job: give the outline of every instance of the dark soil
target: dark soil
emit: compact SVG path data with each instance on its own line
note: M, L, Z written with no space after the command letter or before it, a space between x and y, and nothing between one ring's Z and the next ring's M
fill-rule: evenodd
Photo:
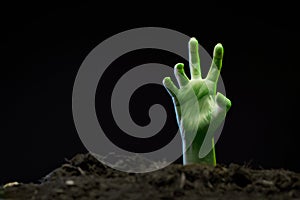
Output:
M244 200L257 199L300 199L300 174L284 170L256 170L243 166L232 164L227 167L219 165L215 167L197 164L184 166L173 164L167 167L157 171L143 174L127 173L118 171L105 166L98 162L94 157L89 154L79 154L44 178L40 184L21 184L0 189L0 198L9 199L40 200L66 200L77 199L84 200L107 199L107 200L118 199L127 200L125 199L148 200L161 199L165 200L172 199L188 200L195 199L207 199L211 200L220 199L224 200L239 199Z

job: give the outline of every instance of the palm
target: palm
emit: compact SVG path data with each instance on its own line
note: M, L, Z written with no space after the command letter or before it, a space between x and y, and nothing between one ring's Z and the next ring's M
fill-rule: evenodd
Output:
M192 119L196 120L200 122L200 124L196 124L200 127L202 127L206 124L209 124L209 121L206 120L210 118L209 114L213 108L214 104L214 99L215 95L213 94L212 90L206 82L207 81L203 80L197 79L199 80L194 80L190 81L187 85L179 89L175 100L182 103L176 103L175 105L176 109L176 113L178 117L178 122L180 125L180 121L185 120L189 121ZM199 113L195 112L195 103L197 103L199 108L202 111ZM193 96L197 97L195 99L191 98ZM193 124L195 123L190 123Z
M224 119L227 112L231 105L230 100L220 93L216 94L216 87L222 64L223 51L223 47L219 44L215 47L212 65L206 78L201 78L200 61L198 51L198 43L196 39L192 38L189 43L190 57L190 64L191 80L186 76L183 68L183 64L180 63L175 66L174 72L180 88L178 89L173 83L169 77L165 78L163 82L166 88L172 97L174 102L178 125L179 125L183 140L187 149L191 143L193 148L199 152L201 145L206 146L212 141L213 137L212 133L221 123Z

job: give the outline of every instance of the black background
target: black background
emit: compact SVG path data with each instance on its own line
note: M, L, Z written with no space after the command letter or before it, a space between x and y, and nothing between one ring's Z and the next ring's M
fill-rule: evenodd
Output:
M232 162L241 164L251 162L253 166L267 168L283 168L300 172L298 116L299 110L299 85L298 81L300 40L297 22L297 13L291 9L261 9L245 7L237 8L212 5L180 5L180 9L171 6L164 8L152 2L142 2L129 8L122 8L123 5L108 6L84 3L80 4L36 5L18 4L4 5L1 14L1 110L0 143L1 156L0 165L0 184L10 181L28 182L37 180L62 164L64 159L86 151L77 134L72 117L72 89L76 74L82 62L91 50L105 39L122 31L137 27L154 26L169 28L197 38L200 44L212 55L214 44L221 42L225 50L222 75L228 97L233 105L226 119L225 127L216 147L218 163L228 164ZM165 91L158 87L153 88L144 88L144 92L163 91L157 93L156 100L168 106L170 120L169 127L172 131L176 130L175 118L170 99ZM147 123L147 110L143 109L144 105L138 104L138 113L132 105L132 115L144 119L136 123ZM134 64L145 60L145 55L164 60L150 51L145 54L137 53L136 58L125 62ZM175 56L169 56L171 67L182 60ZM142 91L134 95L136 99L142 99ZM154 102L146 101L145 108Z

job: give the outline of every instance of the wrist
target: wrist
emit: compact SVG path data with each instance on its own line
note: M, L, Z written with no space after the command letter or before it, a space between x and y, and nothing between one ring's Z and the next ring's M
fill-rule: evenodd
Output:
M202 133L204 132L197 132L197 133L190 146L188 146L188 140L183 139L183 163L184 165L189 164L198 163L202 163L211 165L215 166L216 164L216 158L214 144L214 139L212 138L211 144L210 149L211 147L211 150L205 157L201 158L199 158L199 153L205 134Z

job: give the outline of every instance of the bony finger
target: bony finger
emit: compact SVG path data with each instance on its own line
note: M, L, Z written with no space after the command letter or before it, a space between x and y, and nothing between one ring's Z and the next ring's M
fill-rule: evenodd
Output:
M183 74L184 72L184 64L182 63L177 63L174 68L176 68L174 69Z
M215 83L217 83L220 73L220 71L222 67L222 61L224 53L224 49L221 43L220 43L216 45L214 49L213 58L210 69L207 75L207 79Z
M215 65L217 66L218 70L220 70L222 65L221 64L220 62L222 61L224 53L224 51L223 47L221 43L219 43L215 46L214 51L213 60Z
M178 89L174 84L170 77L167 77L163 79L163 84L171 96L174 97L177 95Z
M179 63L175 65L174 69L174 73L180 87L182 87L188 84L189 82L189 80L184 71L184 65L183 63Z
M199 54L198 49L198 40L197 42L196 38L191 38L189 42L189 60L190 68L191 78L199 78L201 77L200 62Z

